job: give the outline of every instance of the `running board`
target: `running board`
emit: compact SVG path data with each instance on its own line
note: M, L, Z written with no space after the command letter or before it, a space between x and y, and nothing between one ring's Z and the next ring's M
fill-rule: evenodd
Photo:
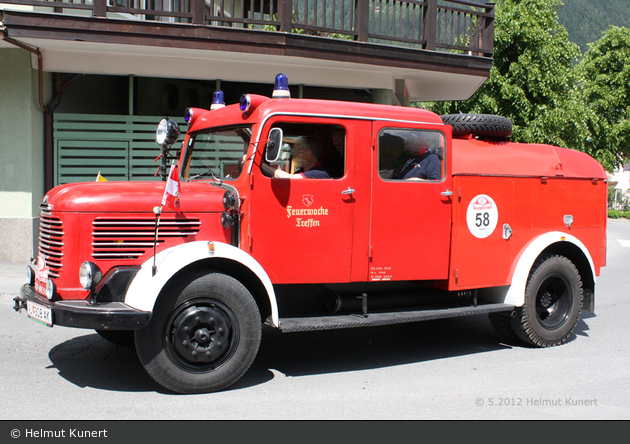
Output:
M483 305L410 311L389 312L361 314L337 315L314 317L280 318L280 330L287 333L292 332L314 331L339 329L374 326L381 326L422 321L466 316L486 313L507 312L515 309L514 305L499 303L483 304Z

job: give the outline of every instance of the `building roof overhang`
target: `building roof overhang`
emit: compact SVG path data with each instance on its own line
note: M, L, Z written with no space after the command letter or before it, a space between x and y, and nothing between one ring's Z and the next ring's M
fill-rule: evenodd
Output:
M410 101L466 100L488 79L492 63L489 57L433 51L305 35L248 29L73 15L5 10L0 12L2 37L0 47L16 47L7 42L11 39L39 50L42 55L43 70L49 72L140 76L269 83L279 71L287 74L291 83L325 87L361 89L388 89L396 91L398 97ZM33 56L33 67L37 65L37 58Z

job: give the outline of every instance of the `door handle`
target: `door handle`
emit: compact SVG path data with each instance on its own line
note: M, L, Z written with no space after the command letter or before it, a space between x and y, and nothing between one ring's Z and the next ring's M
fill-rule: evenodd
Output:
M347 190L340 192L343 194L350 195L354 193L355 191L355 190L349 187L348 188Z
M453 191L451 191L447 189L447 190L440 193L441 195L446 196L451 196L453 195Z

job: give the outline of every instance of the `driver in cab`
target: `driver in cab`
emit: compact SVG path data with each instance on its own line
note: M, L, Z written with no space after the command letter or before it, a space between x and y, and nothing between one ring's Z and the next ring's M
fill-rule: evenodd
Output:
M320 160L322 153L322 149L320 141L317 137L311 136L299 136L292 148L291 152L294 165L299 169L299 172L293 173L289 173L277 168L273 172L273 178L284 178L301 179L305 178L312 179L330 179L331 175L327 168L321 164Z

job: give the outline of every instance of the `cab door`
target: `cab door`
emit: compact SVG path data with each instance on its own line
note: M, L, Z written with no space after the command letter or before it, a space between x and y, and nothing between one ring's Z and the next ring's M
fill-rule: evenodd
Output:
M300 137L319 137L327 133L323 155L331 155L329 143L333 142L332 149L337 150L337 160L341 161L341 172L332 178L273 178L265 165L264 153L259 153L253 166L250 208L249 241L249 252L266 270L274 284L324 283L338 283L349 282L351 277L355 196L352 192L355 186L353 151L355 142L353 138L352 122L294 116L289 117L275 116L266 123L262 131L261 140L265 139L272 128L283 129L284 150L278 163L270 166L294 173L297 164L292 154L292 147Z
M450 136L443 126L433 125L415 126L403 123L374 122L372 126L373 141L371 214L370 219L368 281L430 280L444 280L448 278L452 201L453 196L449 154ZM439 177L404 179L394 178L413 156L426 148L439 158Z

